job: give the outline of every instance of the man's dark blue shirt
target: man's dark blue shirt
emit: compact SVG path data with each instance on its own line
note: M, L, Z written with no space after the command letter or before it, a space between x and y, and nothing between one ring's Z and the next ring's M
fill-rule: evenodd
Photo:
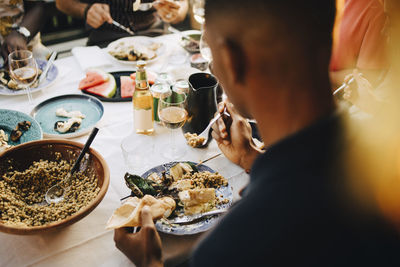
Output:
M363 210L352 197L343 163L348 146L345 141L343 127L339 116L333 115L323 119L268 148L266 152L257 159L252 168L250 183L246 189L243 197L220 222L218 226L203 240L193 254L191 261L192 266L400 266L400 237L382 218L377 212Z

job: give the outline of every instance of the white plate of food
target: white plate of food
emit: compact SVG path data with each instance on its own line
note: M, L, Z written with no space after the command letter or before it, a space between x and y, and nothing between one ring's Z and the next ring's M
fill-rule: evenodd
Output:
M189 30L187 31L183 31L182 33L182 37L180 41L180 44L184 49L190 53L199 53L200 51L200 46L199 48L201 36L201 31L195 30Z
M40 84L38 83L41 73L44 69L46 67L47 61L43 60L37 59L37 63L40 70L40 72L36 82L32 85L30 90L32 93L37 92L50 86L54 83L59 74L58 68L53 64L49 69L46 77ZM8 96L17 95L22 95L26 94L26 90L15 88L16 85L14 84L7 71L3 70L0 70L0 95L10 95ZM9 87L10 81L11 83Z
M127 37L119 39L109 44L106 49L107 54L115 61L124 64L134 65L137 61L142 60L150 63L155 61L166 52L166 48L164 43L163 45L160 41L156 41L152 38L143 36L135 36L133 37Z

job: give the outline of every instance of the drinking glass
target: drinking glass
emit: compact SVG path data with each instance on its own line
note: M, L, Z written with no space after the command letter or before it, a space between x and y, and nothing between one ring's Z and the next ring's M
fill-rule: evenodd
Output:
M184 64L187 60L188 56L187 52L181 49L175 49L171 50L168 56L168 62L171 64L175 65L179 65ZM164 34L169 34L175 32L170 30L171 26L171 24L167 22L163 21L164 27ZM172 14L167 14L167 18L169 16L172 16ZM172 2L179 0L168 0Z
M209 64L212 60L212 55L211 50L209 46L204 37L204 30L203 33L202 33L199 46L200 46L200 52L203 58L207 60Z
M26 91L30 105L33 105L33 100L30 89L31 85L36 81L38 74L37 65L36 61L33 56L32 52L28 50L17 50L9 54L8 58L10 74L11 78Z
M204 8L205 4L205 0L192 0L192 9L195 21L196 20L203 28L203 24L205 23L205 10Z
M188 112L185 110L186 94L181 94L173 91L170 95L165 94L160 97L158 108L158 112L159 118L163 126L170 129L170 143L167 147L163 148L162 155L166 158L170 160L175 160L181 158L185 153L185 149L180 147L176 146L175 139L175 135L178 131L185 123L187 119Z

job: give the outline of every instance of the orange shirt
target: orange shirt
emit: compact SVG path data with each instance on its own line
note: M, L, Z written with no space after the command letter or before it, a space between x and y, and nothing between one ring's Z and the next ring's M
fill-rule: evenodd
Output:
M340 26L338 39L334 47L330 67L331 71L339 71L345 69L352 69L357 68L361 69L374 70L384 69L386 65L385 53L386 37L383 31L386 21L386 17L381 0L346 0Z

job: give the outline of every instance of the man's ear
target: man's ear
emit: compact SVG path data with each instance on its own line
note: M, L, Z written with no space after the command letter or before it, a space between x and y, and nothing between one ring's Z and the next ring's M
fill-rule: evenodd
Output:
M230 83L235 83L244 84L246 77L247 62L245 54L243 48L238 44L232 40L226 39L223 43L221 47L221 57L224 69L226 73L226 77L228 78Z

